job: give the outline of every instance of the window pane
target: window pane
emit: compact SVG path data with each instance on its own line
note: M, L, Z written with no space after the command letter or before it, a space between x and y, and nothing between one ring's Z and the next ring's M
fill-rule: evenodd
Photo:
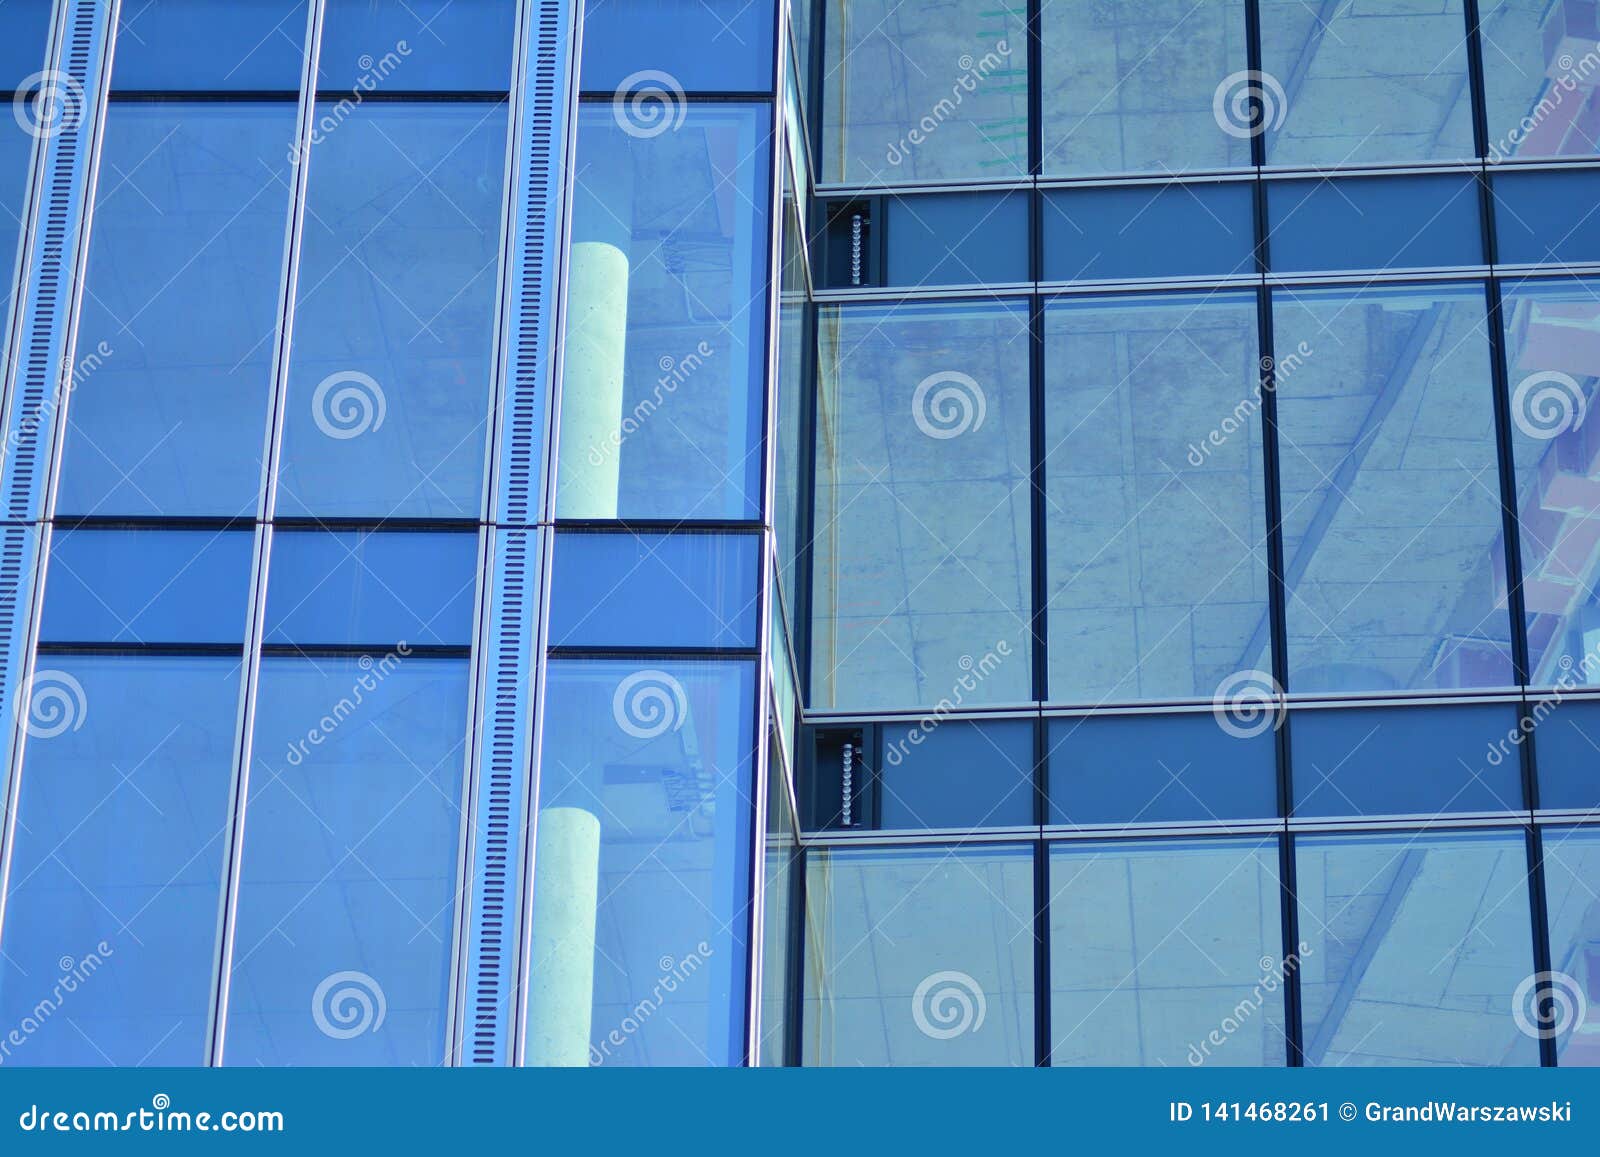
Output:
M884 724L880 777L882 829L961 828L1028 825L1034 822L1034 724L1027 720L981 721L942 720L934 718L915 725Z
M1252 188L1248 183L1225 183L1052 190L1043 197L1044 273L1047 280L1127 279L1249 274L1255 271Z
M616 108L606 103L580 111L571 264L568 279L557 512L567 518L755 518L759 510L761 387L765 372L764 338L770 114L768 105L679 105L680 120L649 128L618 118Z
M32 684L32 723L21 780L0 967L0 1017L9 1027L23 1024L65 973L79 980L68 1007L45 1020L7 1060L24 1065L119 1065L190 1066L204 1064L213 978L218 958L218 922L238 713L238 660L229 658L42 656Z
M1272 80L1261 85L1267 107L1268 163L1323 166L1473 157L1474 151L1465 46L1466 28L1462 0L1445 0L1420 6L1407 0L1372 0L1359 4L1313 6L1298 0L1261 0L1262 69Z
M1245 0L1216 0L1201 4L1164 0L1145 4L1053 3L1043 9L1044 50L1042 60L1044 173L1057 175L1234 167L1251 163L1248 137L1242 132L1227 132L1212 113L1217 82L1247 68Z
M212 0L141 0L119 6L113 77L113 89L160 91L296 91L300 88L307 21L307 0L228 0L224 5Z
M1512 1015L1512 993L1533 970L1524 842L1519 833L1297 837L1297 890L1300 907L1302 1010L1306 1065L1325 1066L1445 1065L1450 1066L1537 1066L1538 1041L1520 1030Z
M509 88L512 50L516 33L515 0L408 0L393 4L359 0L328 0L318 61L320 90L387 88L408 91L503 91Z
M1299 960L1283 962L1277 846L1273 840L1213 840L1204 842L1072 843L1051 847L1050 893L1052 1065L1219 1066L1274 1066L1286 1063L1284 989Z
M1538 700L1531 708L1530 717L1538 726L1534 749L1538 780L1538 802L1542 809L1600 809L1600 701L1575 699L1564 702L1557 700ZM1509 762L1518 761L1517 744L1507 740L1505 759Z
M505 148L505 105L365 104L353 111L313 149L277 513L366 517L478 515L480 507L492 354Z
M756 535L677 533L663 534L562 532L556 539L551 588L551 641L554 646L753 647L758 645L757 586L762 539Z
M1298 365L1280 365L1277 390L1291 690L1305 692L1502 686L1511 682L1507 615L1499 591L1501 519L1485 306L1478 289L1282 291L1275 301L1276 349L1300 354Z
M1238 734L1224 729L1210 711L1202 714L1106 716L1049 720L1049 782L1051 801L1049 822L1076 826L1272 818L1278 813L1275 745L1268 715L1259 717L1265 723L1256 734Z
M1026 308L992 304L904 305L820 311L819 384L812 704L854 708L934 705L980 665L989 673L974 688L962 690L967 704L1021 702L1030 698L1030 573L1028 323Z
M52 540L41 633L44 642L103 643L243 643L247 619L254 534L250 531L176 530L78 530L56 530Z
M1517 1002L1535 1029L1544 1027L1554 1032L1560 1067L1600 1067L1600 1044L1594 1030L1594 1009L1600 1005L1596 959L1600 952L1600 906L1595 903L1600 877L1600 831L1592 828L1548 828L1544 830L1543 859L1550 932L1550 964L1555 976L1549 991L1558 1001L1544 1012L1555 1014L1547 1024L1539 1019L1540 1010L1536 1004ZM1537 991L1527 991L1529 997L1537 996ZM1583 1009L1591 1010L1580 1020Z
M727 1066L742 1063L745 1028L743 1017L754 761L755 663L668 661L654 667L631 661L552 660L546 685L531 941L532 973L526 1052L528 1065ZM637 1012L642 1000L655 1006L647 1019Z
M1472 174L1326 180L1321 178L1267 183L1271 268L1281 272L1357 269L1399 269L1472 265L1484 261L1477 180Z
M461 840L469 668L466 661L386 657L370 666L355 659L264 658L259 683L249 804L244 836L226 1040L229 1065L436 1065L443 1064Z
M1502 300L1512 421L1510 428L1517 483L1519 523L1531 682L1536 685L1600 683L1600 666L1588 656L1600 646L1600 598L1595 579L1600 552L1600 422L1584 420L1600 374L1600 300L1593 282L1526 283L1506 287Z
M1391 815L1431 815L1450 812L1517 811L1524 806L1520 762L1510 737L1516 733L1518 716L1514 706L1504 704L1295 711L1290 721L1295 813L1302 816Z
M1028 281L1028 198L1023 194L959 193L887 198L884 234L887 253L886 284L900 286L965 285Z
M768 764L767 813L763 923L761 1027L758 1063L765 1068L784 1065L785 1053L786 1021L792 887L794 873L798 870L798 847L795 823L781 757L775 753ZM776 734L771 741L773 752L778 751Z
M664 73L682 90L693 92L771 92L773 83L774 5L743 0L590 0L584 6L582 82L584 90L637 92L639 84L664 83L659 76L643 77L638 73Z
M1051 700L1101 703L1108 699L1211 698L1221 680L1239 670L1264 666L1268 640L1266 549L1256 308L1250 296L1217 295L1129 297L1052 302L1045 312L1046 463Z
M266 643L333 644L391 647L401 642L413 645L470 645L477 569L477 537L475 533L414 532L340 532L278 530L272 542L267 611Z
M11 0L0 7L0 91L13 93L28 81L33 92L40 92L38 74L43 71L53 5L52 0ZM14 128L8 124L0 135L0 285L5 286L0 303L8 317L15 287L11 284L23 221L27 188L36 136L21 123ZM18 109L24 123L38 121L38 109L24 105Z
M1490 160L1497 161L1512 157L1591 156L1600 151L1600 108L1594 100L1595 85L1600 79L1600 63L1592 5L1566 0L1499 0L1482 6L1482 33Z
M114 104L108 114L74 379L57 506L64 514L254 515L259 500L280 292L296 108L286 103Z
M1499 261L1508 264L1579 264L1600 261L1600 215L1595 214L1595 203L1600 200L1600 171L1584 170L1569 172L1495 172L1493 183ZM1596 67L1600 70L1600 41L1595 50Z
M996 6L984 0L953 0L937 6L907 5L896 0L829 0L824 22L821 180L860 183L967 178L1003 179L1027 173L1028 103L1024 6Z
M834 1066L1016 1066L1033 1064L1033 858L1030 849L1005 847L941 848L865 850L816 849L807 856L807 921L813 935L805 970L803 1064Z

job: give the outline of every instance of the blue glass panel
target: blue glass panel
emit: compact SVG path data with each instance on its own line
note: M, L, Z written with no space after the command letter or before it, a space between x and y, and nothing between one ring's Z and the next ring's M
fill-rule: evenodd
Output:
M793 876L798 869L798 839L782 757L775 756L768 762L766 822L764 850L763 942L759 1061L761 1067L780 1067L785 1059L787 992Z
M1600 105L1595 98L1596 85L1600 82L1600 56L1594 6L1581 0L1498 0L1480 7L1490 160L1496 162L1513 157L1593 156L1600 151Z
M1239 671L1270 666L1264 479L1257 311L1252 296L1208 293L1051 301L1045 312L1045 515L1050 653L1049 696L1054 702L1099 704L1109 700L1211 698L1221 681Z
M1592 700L1572 700L1564 702L1545 700L1534 703L1529 713L1532 724L1538 728L1534 745L1538 782L1538 801L1541 808L1560 809L1600 809L1600 703ZM1516 753L1519 741L1507 738L1504 743L1496 745L1507 762L1514 762L1521 757Z
M1600 906L1595 902L1600 889L1600 830L1589 828L1545 828L1543 835L1543 862L1550 935L1551 984L1542 991L1525 984L1514 994L1532 1026L1549 1031L1554 1037L1560 1067L1600 1067L1600 1041L1595 1029L1600 1003ZM1550 1003L1541 1006L1540 996L1550 996Z
M1315 179L1267 183L1271 266L1277 272L1318 271L1348 269L1396 269L1472 265L1483 262L1478 183L1472 173L1333 180Z
M1128 279L1253 273L1253 195L1249 183L1222 183L1055 190L1045 193L1043 211L1044 277L1049 280Z
M1264 840L1161 841L1057 844L1050 849L1050 894L1052 1065L1209 1066L1281 1066L1286 1062L1284 992L1299 960L1282 960L1281 899L1277 842Z
M953 0L937 6L907 6L897 0L828 0L823 58L821 180L868 183L1014 177L1027 173L1028 127L1027 39L1025 6L997 6L985 0Z
M1260 725L1228 730L1210 712L1172 715L1126 715L1051 719L1048 730L1050 810L1049 823L1078 825L1119 824L1271 818L1277 814L1276 759L1270 715L1259 716Z
M51 21L54 9L53 0L10 0L0 8L0 69L0 89L10 93L43 69ZM12 137L10 126L6 126L5 138Z
M1034 728L1031 720L975 721L930 719L914 724L885 724L882 730L883 756L879 766L882 829L955 828L1025 825L1034 823Z
M807 924L811 936L805 963L803 1064L827 1066L1017 1066L1033 1064L1033 855L1027 848L978 846L859 850L817 849L807 856Z
M811 704L854 709L930 706L950 696L976 666L986 672L978 686L962 693L967 705L1023 702L1031 698L1028 312L1024 306L985 302L954 305L903 304L819 310L816 515L813 585Z
M0 92L11 94L27 85L21 104L13 105L20 122L0 125L0 287L0 307L8 317L15 290L13 272L22 230L31 159L37 139L33 126L46 126L65 106L57 99L59 92L43 93L42 78L53 7L52 0L12 0L0 6Z
M1600 262L1600 215L1595 212L1595 204L1600 201L1600 172L1591 170L1568 172L1510 172L1501 170L1492 175L1499 261L1506 264L1572 264Z
M467 661L390 657L370 667L354 659L264 658L258 691L249 804L244 832L225 1050L229 1064L436 1065L443 1063L462 831L461 804L466 747L469 667Z
M296 112L293 104L117 104L108 111L98 194L57 506L65 514L252 516L259 501L289 195L288 175Z
M1267 159L1270 164L1323 166L1465 158L1474 156L1463 0L1447 0L1419 5L1407 0L1368 0L1360 4L1311 4L1298 0L1260 0L1263 78L1252 83L1248 77L1229 78L1255 93L1262 108L1253 124L1268 131ZM1236 116L1230 122L1248 130L1250 119ZM1240 109L1239 103L1224 102L1224 109Z
M982 192L889 197L884 232L887 255L886 283L894 286L963 285L1028 281L1028 197L1023 194Z
M558 515L573 518L756 518L760 507L761 384L764 379L771 109L766 105L719 104L679 106L676 119L647 127L630 121L610 104L585 107L579 117L572 256L569 274L557 504Z
M550 639L553 646L756 647L759 628L757 590L762 539L756 535L676 533L608 533L562 532L557 538L552 561Z
M293 92L300 88L307 21L307 0L167 0L141 0L119 6L112 87L122 90L179 91L214 91L269 90Z
M318 61L319 90L500 91L509 88L517 6L514 0L406 0L402 3L374 3L370 0L328 0Z
M1522 562L1522 597L1526 615L1531 684L1542 686L1600 685L1600 430L1600 423L1588 415L1600 378L1600 295L1595 282L1557 281L1506 286L1502 298Z
M743 0L589 0L584 7L582 81L584 90L638 93L640 83L667 85L661 76L646 77L639 73L663 73L683 92L771 92L773 83L774 5Z
M1251 163L1247 127L1216 119L1213 107L1218 80L1247 69L1246 0L1211 0L1207 3L1051 4L1043 6L1042 105L1043 170L1048 176L1140 171L1176 172L1188 169L1234 167Z
M278 514L457 517L480 513L492 357L506 130L504 104L367 104L354 110L313 149L277 505Z
M474 533L412 532L339 532L279 530L273 540L268 588L267 643L391 645L401 641L412 645L471 644L478 540Z
M1518 717L1513 704L1297 711L1290 722L1295 811L1298 816L1399 815L1518 810L1524 806L1520 763L1510 736L1516 733Z
M1284 291L1275 295L1274 320L1279 364L1277 396L1291 690L1300 692L1506 686L1512 679L1505 605L1494 412L1484 300L1480 288Z
M1354 1067L1400 1065L1537 1066L1538 1041L1520 1028L1512 1012L1512 995L1533 970L1525 846L1520 832L1296 837L1296 890L1300 907L1302 1017L1305 1065Z
M243 643L248 613L253 534L250 530L76 530L56 530L52 542L40 636L44 642L120 643Z
M537 829L527 1063L531 1065L739 1065L743 1054L747 910L750 869L756 673L754 662L667 662L654 667L631 661L552 660L548 666ZM641 1001L650 1002L650 1016L640 1016Z
M21 778L0 963L0 1021L14 1029L33 1017L38 1027L5 1054L7 1064L191 1066L205 1064L236 738L239 662L230 658L42 656L32 686L34 710ZM38 1014L40 1001L56 1002L48 1017Z

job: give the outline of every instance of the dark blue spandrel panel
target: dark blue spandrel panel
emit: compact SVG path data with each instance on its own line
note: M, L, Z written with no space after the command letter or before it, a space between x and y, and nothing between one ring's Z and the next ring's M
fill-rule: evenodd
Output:
M1600 201L1600 171L1558 171L1512 172L1498 169L1492 176L1499 262L1507 264L1575 264L1600 262L1600 215L1594 208Z
M1275 746L1270 713L1229 728L1210 712L1181 714L1054 718L1048 723L1050 823L1080 825L1148 823L1271 818L1277 814Z
M1034 822L1033 764L1033 723L1027 720L963 721L945 720L914 724L886 724L883 728L883 757L879 767L882 829L962 828L1027 825Z
M567 531L559 534L554 550L551 595L551 646L754 647L758 643L757 587L761 538L757 535Z
M1402 269L1475 265L1483 261L1478 185L1472 173L1441 175L1268 182L1267 189L1271 266L1277 272L1355 269Z
M1600 702L1589 700L1539 700L1529 710L1530 723L1536 727L1535 743L1539 807L1549 809L1600 809ZM1509 759L1521 758L1516 752L1519 741L1509 739L1504 745Z
M239 661L228 657L41 656L32 686L33 709L21 778L4 929L0 936L0 1018L13 1027L37 1017L37 1030L9 1044L6 1065L198 1066L205 1063L239 708ZM51 1016L38 1018L38 1003L52 995L58 982L71 987Z
M887 253L886 283L893 286L968 285L1028 280L1028 198L1022 194L956 193L889 197L885 230Z
M249 821L244 835L224 1060L228 1065L440 1065L444 1060L461 838L461 805L466 754L469 665L466 660L388 657L370 666L354 658L308 660L268 656L262 664L256 709Z
M40 636L42 642L101 643L128 645L147 643L242 643L248 618L250 573L254 534L249 530L66 529L53 533Z
M137 0L120 6L112 77L113 89L157 91L263 91L292 92L300 89L308 6L304 0Z
M1056 190L1048 191L1043 198L1044 274L1046 280L1134 279L1247 274L1254 272L1252 190L1248 183L1218 183Z
M677 92L771 92L773 81L774 5L743 0L592 0L584 6L582 85L586 91L614 91L628 97L652 87L666 93Z
M1297 711L1289 720L1296 815L1304 817L1360 815L1433 815L1438 813L1515 811L1524 807L1520 764L1516 743L1518 716L1513 704L1478 704L1446 707L1403 707Z
M404 0L403 4L365 0L328 0L318 60L319 90L440 92L445 91L490 92L509 89L512 51L515 42L517 5L514 0Z

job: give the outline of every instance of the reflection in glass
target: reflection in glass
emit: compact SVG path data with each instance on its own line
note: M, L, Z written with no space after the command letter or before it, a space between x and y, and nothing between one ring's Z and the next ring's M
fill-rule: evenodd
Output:
M1421 289L1282 291L1275 296L1274 321L1279 364L1277 393L1291 691L1402 690L1502 686L1512 681L1505 603L1493 397L1484 301L1480 289L1442 287Z
M1045 311L1046 459L1050 665L1049 697L1057 702L1212 696L1220 681L1237 670L1264 666L1269 637L1257 325L1252 297L1217 294L1053 302Z
M1560 1067L1600 1067L1600 899L1600 831L1592 828L1546 828L1543 837L1543 862L1550 934L1551 993L1556 999L1551 1008L1558 1060ZM1537 1016L1537 1007L1527 1010Z
M742 1064L754 760L755 662L741 661L551 660L546 683L530 940L528 1027L524 1044L527 1065L725 1066Z
M1487 111L1489 160L1496 162L1515 157L1592 156L1600 152L1600 103L1596 103L1600 74L1592 5L1546 0L1494 0L1481 6L1481 33L1484 46L1484 82Z
M1539 1042L1513 1018L1512 994L1532 970L1526 852L1520 832L1297 837L1297 882L1303 950L1300 970L1305 1064L1319 1066L1447 1065L1456 1066L1537 1066Z
M308 660L268 657L261 663L250 792L244 831L225 1049L229 1065L437 1065L443 1063L461 839L469 671L466 660L385 657L373 663L351 658ZM370 1021L366 1031L349 1034L351 1014ZM364 994L373 1012L354 1010Z
M812 693L813 705L852 708L930 706L946 698L968 705L1030 699L1030 563L1028 319L1025 307L986 303L825 308L820 311Z
M1072 843L1055 845L1050 852L1050 893L1052 1065L1199 1066L1276 1066L1286 1062L1284 989L1299 961L1282 961L1280 884L1275 840L1210 840L1202 842Z
M6 1064L191 1066L205 1064L238 710L239 667L237 658L41 656L32 686L36 725L26 743L0 958L0 1022L13 1027L38 1017L38 1029L6 1053ZM69 1006L40 1018L36 1006L65 974L74 977ZM45 715L48 696L63 713Z
M790 800L784 757L776 733L769 742L771 756L768 769L764 883L761 1024L758 1064L765 1067L782 1066L785 1060L787 993L789 958L789 931L793 877L800 864L794 813Z
M638 91L639 72L666 72L687 92L771 92L773 82L772 57L774 5L743 0L588 0L583 9L582 86L586 92Z
M805 965L803 1064L822 1066L1016 1066L1033 1064L1033 857L1030 849L1002 846L812 851L807 856L807 924L812 936Z
M318 59L319 90L344 89L368 90L379 85L407 91L502 91L509 88L516 19L516 0L405 0L401 3L381 4L366 0L327 0Z

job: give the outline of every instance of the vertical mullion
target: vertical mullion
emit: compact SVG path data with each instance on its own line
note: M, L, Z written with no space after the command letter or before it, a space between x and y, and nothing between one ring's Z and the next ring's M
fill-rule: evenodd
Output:
M1532 931L1533 973L1538 976L1548 977L1553 970L1548 927L1548 907L1545 888L1542 855L1542 829L1531 822L1526 830L1527 870ZM1558 1063L1556 1034L1547 1032L1538 1035L1540 1061L1541 1067L1556 1067ZM1532 998L1538 999L1547 992L1547 984L1534 987Z

